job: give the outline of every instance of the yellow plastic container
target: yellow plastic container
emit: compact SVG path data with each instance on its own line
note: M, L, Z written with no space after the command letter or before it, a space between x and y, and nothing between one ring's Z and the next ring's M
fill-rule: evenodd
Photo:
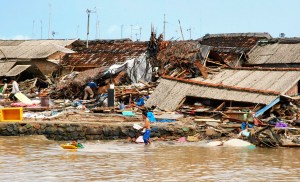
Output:
M23 108L21 107L17 107L15 108L2 108L0 109L1 121L4 122L10 121L15 122L19 122L23 120Z

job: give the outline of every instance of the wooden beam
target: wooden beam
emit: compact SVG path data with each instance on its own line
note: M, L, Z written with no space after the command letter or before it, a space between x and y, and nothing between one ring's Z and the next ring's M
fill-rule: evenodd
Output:
M183 104L185 102L186 98L185 96L178 105L175 110L179 109Z
M220 110L225 106L225 102L222 102L218 107L213 110L216 111Z
M206 67L201 64L200 61L201 60L196 60L195 64L198 68L204 78L207 78L208 76L207 70L205 69Z

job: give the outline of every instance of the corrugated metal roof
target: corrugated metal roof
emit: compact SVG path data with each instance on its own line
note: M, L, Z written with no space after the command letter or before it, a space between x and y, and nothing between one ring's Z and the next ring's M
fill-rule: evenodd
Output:
M0 52L0 59L7 58L14 58L27 59L42 58L46 58L50 55L55 53L56 52L73 53L73 51L69 49L65 48L65 46L72 44L72 43L77 40L31 40L20 42L22 41L2 41L4 40L0 41L0 48L3 52Z
M193 80L216 84L221 84L238 87L255 89L279 92L282 94L284 94L293 86L300 80L300 69L271 69L245 68L238 69L223 69L218 73L211 75L206 79L201 77L193 79Z
M153 105L157 105L158 108L169 111L174 111L183 98L187 96L199 97L203 98L223 100L231 101L246 102L255 103L268 104L279 96L275 93L271 93L265 92L267 93L256 91L258 92L253 92L244 90L240 90L236 88L231 89L225 86L225 87L213 85L209 86L201 83L197 83L196 81L189 82L185 82L185 80L175 79L170 79L162 78L159 84L146 103L146 107L150 107Z
M248 63L251 64L269 64L296 63L300 63L300 44L294 44L274 43L276 44L258 45L252 49L249 53L249 58Z
M17 65L10 70L10 71L5 74L5 76L15 76L21 73L31 66L32 65Z
M66 66L110 66L117 63L121 63L127 61L125 60L136 58L147 51L148 46L148 42L134 42L127 40L104 40L90 41L88 49L84 46L79 45L72 48L76 53L66 55L63 59L62 64Z
M0 76L5 76L6 73L15 65L16 61L10 61L8 62L0 62Z

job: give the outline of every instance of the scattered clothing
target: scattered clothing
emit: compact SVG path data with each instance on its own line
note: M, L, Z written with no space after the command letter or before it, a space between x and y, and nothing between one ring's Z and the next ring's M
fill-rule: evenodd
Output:
M281 121L279 122L277 122L275 126L275 128L285 128L289 126L285 123Z

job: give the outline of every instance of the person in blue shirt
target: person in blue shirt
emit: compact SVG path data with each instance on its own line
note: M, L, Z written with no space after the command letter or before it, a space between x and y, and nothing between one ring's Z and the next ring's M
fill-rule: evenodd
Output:
M87 100L88 96L91 96L88 98L92 99L94 96L94 91L92 91L97 89L97 84L95 82L91 81L89 82L88 83L84 89L84 100Z

